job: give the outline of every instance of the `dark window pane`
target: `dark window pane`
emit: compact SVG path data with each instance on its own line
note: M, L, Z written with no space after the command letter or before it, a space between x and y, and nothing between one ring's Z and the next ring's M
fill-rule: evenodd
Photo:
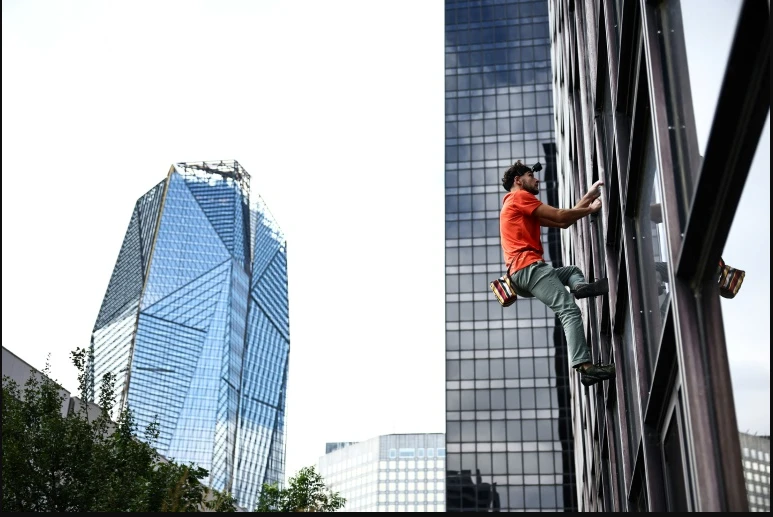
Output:
M447 391L446 410L449 411L456 411L460 410L460 399L458 391Z
M491 401L491 410L505 410L505 398L503 389L493 389L490 391Z
M474 364L472 360L462 360L460 366L460 378L463 380L470 380L474 379Z
M507 437L505 423L504 421L492 421L492 441L497 441L502 442L507 441Z
M479 421L475 424L477 424L477 442L487 442L491 441L491 436L490 421Z
M685 512L689 510L687 502L687 494L686 490L682 448L682 441L679 435L679 427L677 421L677 411L674 411L673 415L669 423L663 445L663 453L666 478L666 486L668 502L668 511Z
M518 442L522 440L522 434L521 430L520 421L506 421L507 431L507 440L511 442ZM511 471L511 473L521 473L518 471Z

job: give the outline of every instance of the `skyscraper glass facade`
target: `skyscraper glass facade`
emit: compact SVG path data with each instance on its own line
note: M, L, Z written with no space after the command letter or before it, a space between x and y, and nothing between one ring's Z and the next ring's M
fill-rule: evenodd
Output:
M92 334L90 370L91 398L105 372L116 374L122 407L130 407L141 429L156 419L160 425L157 449L166 457L179 462L193 462L209 470L211 487L232 492L241 507L253 508L261 484L284 481L284 418L289 346L286 243L283 234L261 199L250 201L249 176L237 161L217 162L178 163L172 166L166 178L138 200Z
M499 213L504 193L500 182L503 171L518 159L528 164L543 162L541 200L556 205L555 158L548 10L548 1L445 1L446 125L445 195L446 203L446 373L447 511L472 510L576 510L572 442L568 408L567 363L563 332L553 313L537 300L521 298L512 306L502 309L487 286L490 280L505 272L499 233ZM546 260L558 265L561 253L557 230L542 229Z

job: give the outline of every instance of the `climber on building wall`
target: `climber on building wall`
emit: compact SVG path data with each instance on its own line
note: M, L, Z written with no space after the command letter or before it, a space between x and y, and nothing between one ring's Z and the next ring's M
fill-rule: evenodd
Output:
M540 227L567 228L583 217L598 212L601 207L600 188L604 182L597 181L573 209L559 209L541 202L536 196L539 191L539 181L534 173L542 168L538 164L532 169L519 160L506 170L501 182L507 193L504 197L500 217L500 234L505 262L512 282L518 294L525 297L535 297L553 310L561 321L566 336L570 366L579 371L582 385L589 386L615 377L615 364L604 365L592 363L590 350L586 342L580 310L574 299L598 296L608 292L608 279L602 279L588 284L580 268L574 265L556 268L544 262Z

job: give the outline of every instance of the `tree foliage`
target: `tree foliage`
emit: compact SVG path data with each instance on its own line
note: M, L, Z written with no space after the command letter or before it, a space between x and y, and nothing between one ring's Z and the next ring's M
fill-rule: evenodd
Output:
M102 381L99 398L100 414L95 418L89 418L85 401L73 412L62 416L63 395L59 386L48 377L48 365L39 379L33 374L22 388L7 376L2 379L2 511L90 512L95 511L113 512L199 511L206 509L217 511L235 511L234 499L228 494L209 489L200 481L208 476L208 471L198 466L177 464L161 457L152 445L158 437L157 423L147 427L143 441L137 438L137 426L129 409L120 411L115 422L110 418L115 398L114 377L108 373ZM72 353L73 362L78 369L81 394L86 393L86 352L80 348Z
M326 486L322 477L313 466L303 468L293 477L289 481L288 488L281 489L275 484L263 484L257 507L255 512L332 512L344 508L346 501L339 493L330 491Z

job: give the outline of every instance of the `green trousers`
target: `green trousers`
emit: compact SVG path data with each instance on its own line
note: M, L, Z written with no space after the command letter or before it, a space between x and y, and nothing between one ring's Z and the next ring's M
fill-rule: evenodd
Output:
M585 282L584 275L577 266L569 266L554 268L543 261L539 261L513 273L511 279L519 296L536 298L552 309L561 321L567 341L568 354L570 367L574 367L587 362L592 362L590 351L587 345L580 310L573 296L565 287L575 288L578 283Z

